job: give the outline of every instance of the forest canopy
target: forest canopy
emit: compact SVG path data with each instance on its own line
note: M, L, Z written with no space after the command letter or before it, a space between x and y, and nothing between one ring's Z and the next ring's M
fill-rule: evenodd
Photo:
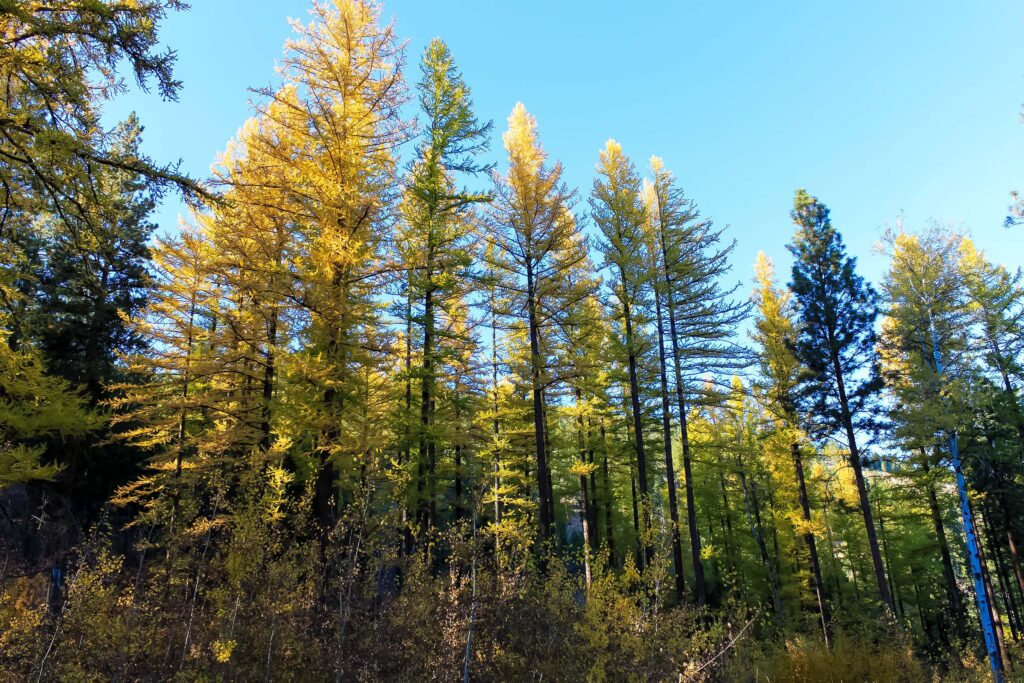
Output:
M205 180L142 153L143 126L135 115L105 129L101 107L124 93L126 75L155 98L176 99L175 53L159 41L164 18L189 8L179 0L0 0L0 509L0 680L472 680L635 681L1008 680L1024 667L1024 403L1024 274L992 259L963 230L943 224L888 228L875 247L889 264L880 282L868 282L844 242L844 219L805 188L792 194L791 270L781 275L763 252L751 273L736 268L731 230L708 217L660 157L636 161L616 139L594 140L592 186L575 188L543 142L543 124L520 102L499 123L481 119L455 54L440 37L415 56L372 0L316 0L307 19L294 22L272 86L254 90L251 113ZM181 226L157 226L156 208L175 192L191 209Z

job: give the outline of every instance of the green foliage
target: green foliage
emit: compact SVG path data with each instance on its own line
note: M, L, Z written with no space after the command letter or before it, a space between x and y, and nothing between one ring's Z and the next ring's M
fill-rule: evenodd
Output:
M801 389L803 413L812 421L812 434L823 438L844 429L844 422L851 419L860 427L869 415L864 409L877 395L879 383L873 371L875 338L874 323L877 316L877 294L856 272L856 259L847 255L841 234L832 226L828 208L801 189L796 192L792 217L797 229L789 249L794 258L791 286L800 321L794 351L805 368ZM839 382L844 383L845 398L841 400L836 388Z
M84 435L101 425L100 417L86 407L86 401L65 381L45 373L42 360L33 349L12 350L5 339L0 334L0 489L15 483L50 479L60 471L60 464L51 462L45 463L40 460L46 448L46 444L50 439L64 440Z
M101 103L126 89L117 69L127 64L142 88L154 81L161 96L173 100L181 84L173 76L174 51L158 52L158 25L168 12L185 9L186 4L177 0L133 2L95 1L51 2L43 0L6 0L0 8L0 74L8 85L0 98L1 153L5 161L0 172L0 179L7 193L3 214L30 215L33 211L50 210L66 222L90 221L91 210L82 202L93 194L95 172L120 171L147 177L158 187L175 187L191 198L206 194L195 182L178 172L176 166L158 166L136 149L118 146L115 134L108 133L98 120Z
M461 186L494 168L485 162L492 126L476 119L471 93L443 40L431 40L421 59L419 139L403 175L400 146L411 139L402 43L372 0L319 1L285 46L278 87L259 91L254 111L214 170L222 201L140 153L141 126L132 118L111 132L97 126L101 103L120 90L118 64L174 98L173 52L157 53L159 20L182 3L0 0L0 73L13 85L0 100L0 188L0 493L0 678L16 680L479 680L628 681L969 679L985 669L963 578L964 550L943 449L945 434L958 433L1006 652L1019 650L1024 601L1019 541L1024 535L1024 419L1017 387L1024 380L1021 275L995 264L951 230L887 234L889 266L880 297L859 275L825 206L802 190L795 195L792 284L779 287L766 257L759 257L752 307L727 282L733 245L655 156L647 182L612 139L603 148L589 202L593 231L574 213L576 194L539 142L536 121L519 103L503 136L508 166L492 176L493 193ZM173 185L202 201L178 233L152 240L150 214L161 194ZM102 470L122 455L145 468L126 482ZM736 334L753 307L757 368ZM61 475L89 500L37 482ZM933 332L942 348L944 373L935 366ZM880 452L885 467L865 467Z

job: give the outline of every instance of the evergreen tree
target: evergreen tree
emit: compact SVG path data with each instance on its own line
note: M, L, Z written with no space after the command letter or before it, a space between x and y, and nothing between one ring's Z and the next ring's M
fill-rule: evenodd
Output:
M974 419L966 399L966 383L971 381L973 361L969 349L967 299L959 264L960 236L933 229L919 235L893 231L886 232L884 243L890 256L890 268L883 283L887 309L879 345L882 375L896 399L890 413L894 435L908 454L908 474L923 485L942 567L948 605L942 612L943 626L950 624L958 631L962 630L962 596L955 574L937 493L945 434L961 429ZM935 341L945 359L942 378L935 365Z
M657 268L654 278L656 284L654 293L659 375L664 450L671 533L676 599L678 603L682 601L685 586L677 496L677 488L672 443L674 438L667 371L668 363L665 338L666 330L663 299L667 305L672 297L662 280L665 268ZM644 198L648 231L647 236L649 253L655 256L655 261L660 263L664 256L661 239L660 224L656 222L659 215L659 204L654 186L646 180L644 186Z
M436 476L438 437L434 416L437 406L437 365L443 360L446 339L439 338L438 317L466 286L471 262L467 241L470 235L470 223L465 214L473 204L489 201L489 195L456 188L460 176L475 176L491 168L475 160L489 145L490 122L481 124L474 115L470 90L459 73L448 48L441 39L434 39L425 49L421 64L422 77L417 86L420 108L426 119L416 161L411 169L406 200L413 205L405 211L412 244L416 245L415 259L406 266L410 274L410 291L416 294L422 331L420 381L420 419L418 465L418 520L422 532L436 525Z
M27 258L18 284L24 296L19 300L18 324L12 327L12 343L33 345L42 355L49 370L84 391L92 408L112 398L107 386L127 381L120 356L139 353L147 342L125 322L143 309L149 284L147 243L155 226L150 218L158 191L142 174L102 165L93 171L91 194L76 199L86 215L44 212L15 236ZM72 447L55 443L47 456L67 466L57 485L77 503L78 513L88 516L120 485L134 475L141 454L127 447L106 442L98 436L76 440ZM117 126L110 140L117 154L136 154L141 140L141 128L134 116Z
M0 680L442 680L642 680L792 679L915 680L977 676L983 664L960 588L968 565L995 679L1024 629L1024 573L1017 546L1024 529L1024 422L1020 403L1023 291L1019 273L998 265L953 231L891 232L882 239L891 264L881 284L885 316L875 340L876 301L817 199L797 193L792 289L779 286L763 253L755 266L757 379L742 376L751 359L738 333L750 308L727 283L733 246L655 157L646 184L614 140L603 148L589 201L594 230L582 223L562 168L541 146L534 117L516 104L503 139L508 162L489 193L465 187L485 172L490 125L478 122L469 90L440 38L423 55L418 128L406 119L405 49L376 0L314 1L310 21L295 22L274 85L255 91L254 112L212 170L219 198L141 153L138 121L103 130L100 107L122 89L116 66L174 98L173 53L159 53L157 28L176 0L0 0L0 341ZM187 223L154 236L152 208L174 186L198 201ZM145 468L110 496L92 483L98 471L120 461ZM68 503L67 484L89 492L96 523ZM880 592L895 616L870 628ZM868 430L884 460L866 473ZM690 580L696 608L681 599Z
M52 237L39 243L39 252L32 255L40 265L33 278L32 291L26 292L32 303L26 314L31 322L23 323L22 331L37 340L49 360L50 367L73 384L84 386L94 404L104 398L104 384L119 380L116 362L119 353L130 354L141 350L145 342L127 328L121 315L132 317L144 302L146 285L147 242L154 228L149 215L155 206L152 190L145 178L125 171L103 168L96 174L94 199L81 199L100 219L89 222L79 221L45 230ZM114 134L115 149L135 154L141 139L141 126L133 116L117 127Z
M1024 285L1021 271L1010 271L1004 267L990 262L983 253L978 251L970 240L965 239L960 242L960 259L962 275L969 303L972 321L977 326L977 333L984 349L983 361L987 369L993 373L1002 387L1008 404L1013 413L1014 424L1024 449L1024 416L1021 412L1016 387L1024 371L1019 363L1024 348Z
M65 440L84 436L102 425L98 414L89 410L87 401L72 389L66 381L45 372L45 366L37 350L25 347L14 352L4 340L0 340L0 490L13 484L51 479L62 469L59 463L47 462L42 459L47 443L53 439Z
M800 395L802 410L812 435L820 439L839 433L844 434L849 450L849 463L854 475L880 600L890 609L894 606L883 564L863 471L863 458L857 443L856 432L867 427L870 419L869 404L878 397L879 381L876 369L874 323L877 315L876 292L855 272L856 260L847 255L842 238L832 225L827 207L801 189L796 192L792 217L798 229L789 248L795 259L790 285L799 315L799 326L793 349L805 369L801 377Z

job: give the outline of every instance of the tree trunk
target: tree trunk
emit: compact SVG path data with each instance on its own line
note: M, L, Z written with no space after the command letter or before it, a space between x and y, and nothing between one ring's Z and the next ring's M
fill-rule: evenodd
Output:
M685 580L681 547L680 528L677 499L677 483L675 474L672 444L671 412L667 380L663 317L660 298L656 291L655 295L658 341L659 371L665 463L671 530L676 602L681 602L685 588Z
M336 474L333 462L330 458L330 447L337 435L335 429L329 429L325 434L324 442L319 449L319 456L318 465L314 487L314 510L316 515L319 531L321 554L326 551L328 536L334 524L335 492L335 486ZM324 403L329 406L334 406L337 400L335 389L328 389L324 394Z
M1019 640L1018 630L1019 616L1013 586L1010 581L1003 554L1002 549L998 543L998 537L995 532L990 515L986 515L984 519L986 528L986 534L989 544L992 548L1000 587L1002 592L1012 638L1016 641Z
M596 536L593 523L593 500L590 494L587 474L580 474L581 496L584 516L582 520L586 549L587 568L589 573L589 553L596 548ZM584 417L581 412L577 416L577 445L580 463L586 466L588 448ZM578 410L581 400L581 392L578 388L575 393Z
M275 385L276 362L275 352L277 332L278 314L276 306L275 306L268 320L267 339L267 349L265 355L262 388L261 424L260 428L261 436L259 447L261 452L265 453L270 450L272 437L271 428L271 404L273 397Z
M846 432L849 448L849 462L853 470L866 530L870 554L881 601L891 610L895 610L893 600L886 577L870 504L859 451L856 441L853 424L838 354L833 352L832 361L837 383L843 425Z
M410 270L407 276L406 310L405 363L405 413L403 421L404 433L403 462L408 466L411 460L412 432L412 337L412 287ZM407 554L412 552L414 543L413 535L409 520L410 516L415 516L415 510L409 510L408 500L402 509L402 516L404 540L404 549ZM417 502L422 492L421 483L424 473L422 467L418 467L416 472L417 492Z
M604 504L605 522L605 537L607 541L610 565L615 567L615 547L613 517L613 494L611 486L609 467L609 458L606 429L602 418L600 425L600 431L602 446L602 481L605 498Z
M527 268L527 301L531 358L531 377L539 504L539 529L542 540L551 538L553 531L553 493L550 487L550 474L547 459L543 399L542 372L540 350L539 325L535 295L535 285L532 268L528 263Z
M581 522L583 538L583 554L586 586L589 589L591 585L591 569L590 562L591 550L590 517L590 505L587 487L586 475L581 475L580 478L582 511L581 509Z
M630 463L630 472L631 494L633 520L633 526L636 539L634 546L635 561L637 569L642 571L644 567L643 558L641 551L642 535L640 523L639 506L637 494L636 477L636 470L635 463Z
M590 527L592 539L592 547L595 552L600 548L600 537L598 519L598 513L597 494L595 453L592 443L592 432L589 418L587 424L588 443L590 443L588 450L589 463L591 467L591 471L589 477L589 490L590 510L591 516L590 523Z
M879 501L878 508L878 524L883 556L889 583L893 593L895 613L898 618L902 619L904 615L897 582L893 576L892 563L885 534L884 519Z
M492 426L495 448L493 464L494 518L494 523L500 525L501 521L502 509L500 497L501 480L500 473L501 464L499 451L497 446L500 435L498 383L497 321L493 287L490 291L491 332L492 409L493 413ZM500 568L500 534L494 533L496 558L498 567Z
M1022 564L1018 552L1016 537L1013 531L1005 495L1001 493L999 497L1000 506L1004 530L1018 588L1023 599L1024 597L1024 571L1022 571Z
M932 478L927 456L922 448L923 470L926 478L929 509L940 552L946 586L947 598L949 602L949 612L954 630L958 635L963 633L963 608L962 595L957 583L949 546L945 533L940 509L937 498L934 482Z
M770 590L773 600L773 611L778 621L784 618L783 607L778 578L774 565L769 556L763 530L759 502L753 482L748 482L741 456L737 456L738 473L743 491L745 510L751 534L758 548L762 562L768 576Z
M666 286L666 300L669 317L669 330L673 357L676 397L680 424L682 456L686 494L687 517L694 574L694 600L697 605L703 605L706 600L706 583L703 564L701 560L701 546L692 479L685 396L682 378L682 355L679 341L674 300L674 284L670 269L667 238L665 222L659 219L659 233L662 256L661 263Z
M455 503L454 516L455 520L460 520L464 515L464 500L462 471L463 467L462 457L463 449L460 444L454 444L454 489Z
M701 543L695 506L695 497L691 464L686 412L681 381L677 370L677 400L679 408L681 431L681 440L685 485L688 527L691 544L691 549L694 574L694 600L697 605L703 605L706 600L706 582L703 564L701 557Z
M723 503L725 543L727 560L730 568L734 575L738 577L738 568L736 556L736 552L733 541L733 525L732 521L731 508L728 501L724 472L719 469L719 477Z
M984 546L978 528L978 516L976 511L973 516L975 527L975 533L977 540L978 552L982 573L984 588L996 637L999 656L1005 670L1012 671L1013 667L1006 648L1005 637L1002 621L1002 617L995 599L995 594L989 572Z
M552 536L555 537L557 530L557 519L555 513L553 482L550 462L548 460L545 475L546 485L548 493L548 516L551 521ZM551 431L548 419L549 417L546 402L547 398L546 394L542 389L541 398L544 435L545 443L545 452L549 458L553 450L551 442Z
M434 325L434 295L432 277L432 246L428 245L425 269L427 281L424 297L424 330L423 335L420 422L421 432L419 438L419 470L423 473L418 484L418 516L421 534L425 535L435 522L436 510L435 482L436 446L433 432L435 370L433 365Z
M826 589L822 578L815 536L810 530L809 526L812 520L803 467L802 457L798 442L793 442L790 446L797 480L802 519L808 527L803 536L808 552L811 571L811 587L816 599L824 639L827 647L830 642L831 620Z
M653 548L647 536L647 532L650 528L650 509L651 503L648 484L646 459L644 445L642 411L640 400L636 352L631 311L627 296L623 295L622 302L626 337L633 432L636 456L637 479L639 484L640 504L643 522L642 529L642 542L645 564L649 564L653 558ZM622 288L626 287L626 275L623 271L621 275L623 281Z

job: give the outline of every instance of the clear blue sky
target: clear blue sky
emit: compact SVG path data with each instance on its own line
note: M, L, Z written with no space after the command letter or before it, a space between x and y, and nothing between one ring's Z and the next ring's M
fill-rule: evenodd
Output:
M495 120L494 159L500 159L500 135L513 104L521 100L537 118L545 148L565 163L567 180L589 193L598 152L607 138L615 137L642 170L653 153L663 157L701 208L737 240L734 277L748 284L757 250L766 250L788 279L789 212L795 187L803 186L827 203L865 275L877 282L886 264L871 248L884 225L894 223L902 212L907 228L927 225L932 219L962 225L993 258L1014 267L1024 265L1024 228L1002 229L1011 189L1024 189L1024 125L1019 121L1024 94L1024 7L1011 0L903 2L871 0L859 3L660 0L645 2L560 2L555 0L482 3L454 0L392 0L383 6L409 44L407 76L418 78L418 58L428 39L440 35L449 45L473 92L480 118ZM247 87L269 84L288 32L286 17L307 18L308 0L194 0L193 10L168 18L161 37L180 54L176 74L185 83L178 103L162 103L156 95L131 92L106 108L111 121L135 109L146 127L145 150L160 161L182 158L185 170L200 178L249 114ZM172 229L183 207L170 197L159 212L161 226Z

